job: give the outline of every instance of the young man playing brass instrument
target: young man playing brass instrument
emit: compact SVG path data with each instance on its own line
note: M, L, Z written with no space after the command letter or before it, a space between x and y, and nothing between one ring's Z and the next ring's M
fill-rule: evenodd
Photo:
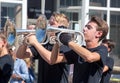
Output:
M83 33L85 38L86 46L81 46L71 40L71 38L72 38L70 34L63 34L60 36L60 40L62 43L70 48L71 48L71 50L63 53L60 53L60 50L59 45L57 42L54 46L52 52L51 59L52 63L58 64L59 63L64 63L66 62L70 64L74 64L73 81L73 83L100 83L102 77L103 69L106 63L106 59L108 54L107 48L103 45L100 45L100 41L105 38L108 32L108 26L106 22L102 19L96 16L93 16L88 23L87 23L83 29Z
M30 56L30 52L28 52L26 51L27 47L28 46L24 45L20 46L17 52L18 57L20 58L24 58L29 57L38 58L39 60L39 67L38 71L39 69L38 78L38 83L68 83L68 77L69 69L69 65L65 64L66 63L61 63L53 65L51 64L50 57L43 57L46 56L51 56L51 52L50 51L52 50L53 44L50 44L50 42L46 43L48 44L43 45L39 43L35 35L33 35L26 37L25 41L26 40L27 40L31 46L30 49L32 53L32 56ZM54 13L51 17L49 21L49 25L57 28L60 26L68 27L69 25L69 21L67 16L63 14L58 13ZM69 50L70 49L66 46L62 46L61 48L61 52ZM55 34L53 31L50 35L50 37L53 36L55 36Z

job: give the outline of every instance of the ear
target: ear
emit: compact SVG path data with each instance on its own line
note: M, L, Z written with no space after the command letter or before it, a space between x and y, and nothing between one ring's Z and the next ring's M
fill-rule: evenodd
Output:
M2 46L7 46L8 43L6 42L8 41L4 41Z
M101 31L97 31L97 33L96 38L100 38L102 36L103 32Z

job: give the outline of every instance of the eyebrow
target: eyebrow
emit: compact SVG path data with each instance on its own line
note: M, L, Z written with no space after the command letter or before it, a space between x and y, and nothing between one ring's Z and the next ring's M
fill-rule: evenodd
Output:
M87 25L84 26L88 28L88 29L92 29L93 27L92 26L87 24Z

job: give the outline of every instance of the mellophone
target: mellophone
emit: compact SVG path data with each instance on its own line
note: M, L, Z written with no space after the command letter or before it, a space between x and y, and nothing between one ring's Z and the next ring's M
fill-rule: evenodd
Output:
M56 38L57 41L61 44L63 43L60 42L60 38L61 34L67 33L72 35L72 41L77 42L75 43L83 44L84 38L83 33L82 33L79 31L68 29L64 29L64 27L62 28L54 27L50 26L48 27L47 28L47 32L52 32L57 33Z
M57 40L60 44L62 44L59 39L60 39L60 35L65 33L72 34L72 41L76 42L77 43L82 44L84 40L84 38L83 33L82 33L79 31L77 31L69 29L64 29L64 27L62 28L55 27L49 26L43 28L42 26L41 28L39 24L39 28L38 26L36 26L36 30L32 30L22 29L15 29L15 25L13 24L9 21L10 22L7 22L6 26L7 30L6 28L8 43L11 45L13 45L16 39L16 36L20 35L24 35L32 33L36 35L37 40L42 44L46 44L51 41L52 35L51 37L49 33L53 32L51 33L58 33L54 36L56 37L53 37L53 41ZM37 23L40 24L44 24L42 22L45 22L46 18L42 20L45 20L44 21L40 20L42 21L38 21L42 23Z

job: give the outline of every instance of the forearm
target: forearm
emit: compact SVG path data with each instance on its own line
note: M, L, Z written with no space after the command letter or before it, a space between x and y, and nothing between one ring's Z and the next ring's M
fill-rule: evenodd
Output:
M16 55L18 58L22 58L22 59L26 57L25 54L26 56L26 52L27 46L23 45L21 45L20 47L19 45L18 51L17 49Z
M74 42L70 41L72 42L69 42L69 47L74 50L74 51L86 61L88 62L92 62L100 60L100 55L98 53L92 52L91 52L85 48L79 45Z
M51 64L55 64L65 62L67 62L66 58L63 53L60 53L60 48L58 43L56 43L53 48L52 50L51 57Z
M50 60L51 60L51 64L55 64L57 60L59 53L60 48L58 44L56 43L53 47Z
M51 62L50 60L51 54L52 53L45 48L38 42L34 42L33 46L34 46L40 55L46 62L50 64Z

